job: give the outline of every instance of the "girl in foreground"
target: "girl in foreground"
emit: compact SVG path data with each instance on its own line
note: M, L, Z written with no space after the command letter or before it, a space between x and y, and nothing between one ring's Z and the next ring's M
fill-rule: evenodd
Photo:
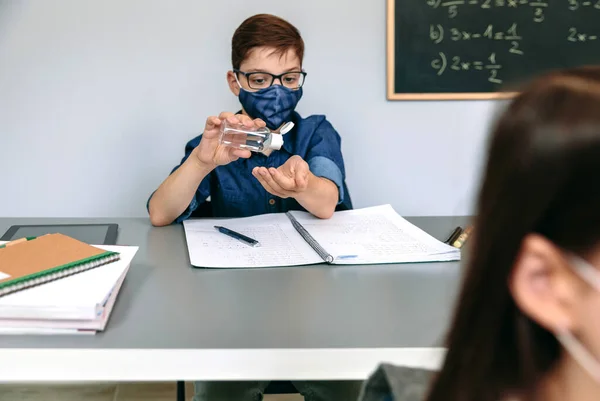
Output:
M600 67L586 67L550 73L532 82L512 101L498 122L492 134L487 163L479 196L475 223L464 281L446 343L448 351L440 372L436 373L430 387L431 371L384 365L370 378L363 389L361 400L428 401L600 401Z
M436 377L426 401L600 401L600 67L586 67L552 73L535 80L511 103L499 121L492 135L487 164L479 197L476 223L466 275L447 341L448 352L441 371Z

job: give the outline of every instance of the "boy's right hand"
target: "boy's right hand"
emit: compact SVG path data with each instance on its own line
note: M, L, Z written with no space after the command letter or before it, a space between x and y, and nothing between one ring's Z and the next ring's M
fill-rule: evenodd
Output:
M251 152L247 150L241 150L219 144L220 132L222 121L227 120L233 124L241 123L248 127L263 127L267 125L260 119L253 120L249 117L245 115L235 115L229 112L223 112L217 117L212 116L207 119L202 138L197 148L193 151L199 163L203 166L211 170L220 165L225 165L240 158L250 158Z

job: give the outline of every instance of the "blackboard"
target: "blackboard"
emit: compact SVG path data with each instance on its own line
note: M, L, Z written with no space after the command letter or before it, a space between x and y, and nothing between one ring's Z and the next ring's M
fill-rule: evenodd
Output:
M550 70L586 64L600 64L600 0L388 0L387 13L387 91L389 100L416 99L489 99L513 96L504 89L522 82L537 74Z

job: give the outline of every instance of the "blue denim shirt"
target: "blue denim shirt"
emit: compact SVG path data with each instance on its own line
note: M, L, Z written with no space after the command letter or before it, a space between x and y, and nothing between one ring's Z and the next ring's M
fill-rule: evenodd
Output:
M292 210L306 211L294 198L282 199L267 192L252 174L254 167L280 167L293 155L298 155L307 162L312 173L316 176L330 179L339 189L339 200L336 210L345 210L352 209L352 203L345 181L345 169L341 149L341 138L331 124L326 120L325 116L317 115L302 118L298 113L294 113L292 120L296 126L284 136L284 143L280 150L272 152L268 157L254 152L249 159L239 159L227 165L216 167L201 183L189 206L174 222L179 223L190 217L244 217L262 214L286 212ZM187 142L184 156L180 164L173 169L171 173L181 166L201 141L201 135ZM210 202L206 201L210 195Z

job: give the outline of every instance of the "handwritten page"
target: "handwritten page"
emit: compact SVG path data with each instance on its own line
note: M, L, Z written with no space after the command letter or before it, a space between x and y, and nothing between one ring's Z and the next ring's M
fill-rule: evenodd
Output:
M293 212L294 216L319 244L330 254L334 257L334 264L364 264L418 262L460 260L460 254L459 250L436 239L407 221L396 213L390 205L367 208L335 213L331 219L325 220L318 219L307 213L299 212Z
M190 257L191 264L197 267L220 268L244 268L305 265L323 263L321 258L305 241L293 227L285 214L269 214L237 219L193 219L184 221L185 234ZM222 226L247 236L260 242L261 247L252 247L240 241L221 233L214 228L215 225Z

